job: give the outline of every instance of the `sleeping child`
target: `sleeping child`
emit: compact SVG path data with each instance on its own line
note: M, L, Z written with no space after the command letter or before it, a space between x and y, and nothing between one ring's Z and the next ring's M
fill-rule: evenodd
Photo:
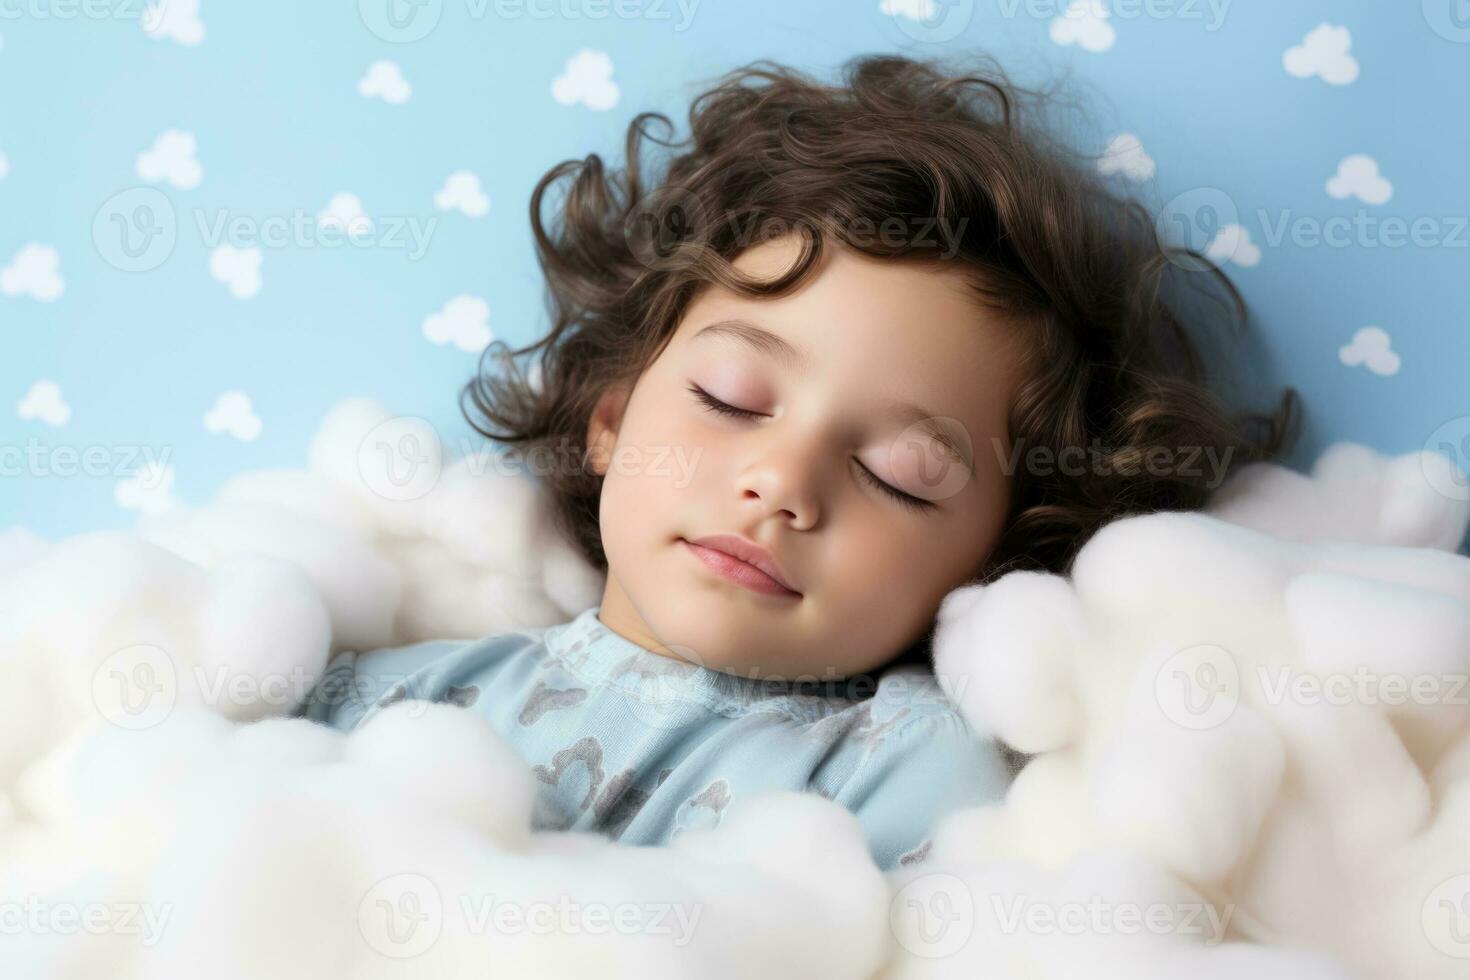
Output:
M1000 800L1015 759L953 706L966 677L934 675L929 649L940 603L953 590L1016 570L1061 571L1098 526L1131 512L1198 508L1227 475L1198 465L1201 448L1236 465L1281 454L1295 405L1290 391L1275 414L1230 416L1206 381L1207 363L1190 331L1244 324L1243 303L1228 279L1194 252L1161 244L1150 216L1021 118L1033 97L992 66L961 73L896 55L855 58L835 87L766 61L731 72L692 101L689 138L658 179L646 182L639 155L655 112L632 120L625 170L608 172L597 155L553 167L532 192L531 218L554 324L541 340L517 351L493 344L461 400L470 425L520 460L548 446L578 463L537 474L562 530L606 577L600 603L554 626L337 655L300 713L346 731L401 699L454 703L482 715L518 750L539 780L535 828L597 832L630 844L656 845L712 825L740 798L780 789L819 793L853 812L881 869L922 860L935 822L948 811ZM550 230L541 221L544 192L571 174Z

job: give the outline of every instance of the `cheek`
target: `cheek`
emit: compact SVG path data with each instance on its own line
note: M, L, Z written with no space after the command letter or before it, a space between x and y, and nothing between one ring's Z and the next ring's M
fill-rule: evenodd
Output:
M912 527L870 512L868 507L853 508L849 519L840 527L833 525L831 562L837 574L851 583L886 590L894 583L913 577L915 566L923 561L924 552ZM873 593L869 592L864 601L868 601Z

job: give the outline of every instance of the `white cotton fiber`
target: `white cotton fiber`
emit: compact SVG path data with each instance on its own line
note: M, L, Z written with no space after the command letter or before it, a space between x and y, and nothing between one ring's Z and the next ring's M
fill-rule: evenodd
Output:
M22 527L17 526L0 533L0 581L18 572L31 561L40 556L50 545L46 540Z
M815 794L736 794L719 827L682 832L668 847L625 847L596 836L531 831L535 777L478 713L409 699L377 712L350 735L284 716L333 651L558 623L598 600L604 580L559 533L535 482L482 453L455 460L428 425L354 398L331 412L312 444L309 469L238 474L209 506L141 519L135 533L105 532L48 544L9 534L0 550L0 900L165 910L156 935L116 930L78 937L26 932L0 943L0 975L40 980L328 979L634 976L655 978L1024 976L1034 980L1463 977L1470 947L1470 708L1470 590L1470 559L1456 554L1470 511L1432 486L1447 473L1423 453L1387 458L1359 446L1333 446L1308 476L1261 464L1241 468L1204 512L1139 514L1107 524L1080 551L1069 577L1024 571L950 593L939 611L934 647L938 680L974 726L1034 755L1001 801L945 815L923 860L879 874L853 814ZM561 908L665 914L663 929L509 928L494 915ZM1429 697L1385 698L1382 680L1432 680ZM1150 909L1167 927L1139 928Z
M355 731L346 748L345 761L392 772L395 783L420 804L455 818L497 843L512 848L524 846L528 834L536 783L525 763L482 717L453 706L408 700L383 709Z
M1191 881L1201 884L1219 882L1249 852L1280 788L1287 760L1280 738L1266 720L1248 706L1240 705L1218 724L1195 729L1174 725L1157 704L1145 703L1156 691L1149 681L1134 690L1138 702L1095 762L1090 781L1093 813L1105 838L1125 842Z
M177 551L180 536L191 542L180 553L207 568L233 556L252 553L272 556L294 564L306 573L330 611L335 644L338 649L367 649L392 643L392 613L400 600L401 573L366 541L346 531L267 503L216 504L174 518L175 524L166 530L162 519L140 524L140 534Z
M233 475L222 485L215 498L215 504L262 504L274 506L358 537L369 538L376 533L376 520L371 509L357 496L336 482L303 470L260 470L241 472Z
M1329 447L1319 458L1309 476L1273 464L1252 463L1240 468L1212 497L1204 512L1287 541L1307 543L1340 542L1456 550L1470 525L1470 500L1454 498L1436 489L1464 480L1455 463L1443 454L1417 452L1389 458L1359 444L1343 442Z
M1079 729L1083 709L1076 691L1076 659L1085 641L1085 622L1072 589L1053 576L1020 571L988 585L966 587L949 594L939 610L933 645L936 676L947 695L964 710L978 731L993 733L1022 752L1033 753L1056 750L1069 744Z
M194 669L204 701L230 719L248 721L287 712L305 699L325 665L333 628L329 613L305 574L283 561L262 555L242 554L218 564L211 577L211 589L198 610L201 642Z

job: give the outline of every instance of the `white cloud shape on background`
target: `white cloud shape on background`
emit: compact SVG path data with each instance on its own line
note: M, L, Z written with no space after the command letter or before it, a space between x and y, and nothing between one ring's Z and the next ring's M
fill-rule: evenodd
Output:
M1302 44L1288 49L1283 58L1285 68L1293 76L1304 78L1319 76L1330 85L1345 85L1354 82L1360 74L1359 62L1349 54L1352 41L1350 30L1346 27L1336 27L1324 22L1307 34Z
M200 17L200 0L161 0L145 9L141 18L141 25L144 33L155 39L171 39L184 46L195 46L202 42L205 35L205 28Z
M450 175L435 197L435 205L440 210L446 211L457 210L470 217L482 217L488 212L490 205L490 198L483 193L480 178L471 171L461 170Z
M490 310L487 302L479 296L463 294L449 300L440 311L425 318L422 327L425 336L436 345L451 343L465 352L480 352L493 340L493 334L488 324Z
M60 273L60 261L58 252L53 247L32 242L22 247L7 266L0 270L0 292L9 297L27 296L40 302L51 302L59 298L64 292L65 283Z
M1390 200L1393 193L1393 184L1381 176L1379 166L1374 158L1360 154L1346 157L1340 164L1336 175L1328 180L1326 186L1327 191L1333 198L1342 199L1353 196L1368 204L1381 205Z
M136 160L136 172L140 178L151 183L167 183L176 188L188 190L199 186L203 178L202 166L197 158L197 140L193 133L177 130L168 130L157 137L150 149L139 154Z
M252 400L243 391L231 390L218 395L213 408L203 417L206 430L212 433L224 432L243 442L249 442L257 438L263 427L260 419L254 414Z
M318 213L317 220L319 228L335 228L341 230L354 237L369 235L374 231L374 223L364 212L362 202L357 195L349 193L338 193L331 198L326 208Z
M412 88L403 75L399 66L392 60L382 59L372 63L367 72L358 82L358 92L363 96L369 98L379 98L390 104L403 104L410 100Z
M607 53L590 49L581 49L565 63L564 72L552 82L552 95L557 102L563 105L574 105L580 102L594 110L605 111L615 106L619 99L619 87L611 79L614 70L612 60Z
M880 0L880 13L891 16L900 16L919 21L927 21L935 17L939 9L936 0Z
M1382 376L1391 376L1399 371L1401 364L1400 356L1391 350L1391 338L1387 332L1376 326L1367 326L1358 330L1350 343L1339 348L1339 358L1342 364L1351 367L1362 365L1375 374Z
M1206 256L1217 265L1221 265L1228 261L1243 267L1253 267L1259 264L1262 256L1261 249L1252 243L1249 230L1238 224L1230 224L1222 227L1205 251Z
M171 493L175 475L173 467L153 462L148 462L141 465L133 476L119 481L114 488L115 501L125 509L139 511L146 514L156 514L172 509L176 502Z
M10 165L8 156L4 152L0 152L0 180L6 179L10 171Z
M1052 42L1062 46L1077 45L1085 50L1096 53L1106 52L1112 48L1116 41L1116 29L1108 22L1111 14L1102 0L1074 0L1064 12L1050 23L1050 35Z
M254 297L262 287L261 267L264 255L259 247L236 248L226 243L214 249L210 257L210 273L215 280L225 284L236 298L244 300Z
M1136 182L1142 182L1152 178L1156 172L1156 163L1145 151L1139 137L1129 132L1116 137L1111 141L1097 165L1100 172L1105 175L1121 174Z
M17 406L18 417L23 420L37 419L49 425L58 427L63 425L71 418L71 408L64 400L60 387L56 382L48 380L39 380L32 384Z

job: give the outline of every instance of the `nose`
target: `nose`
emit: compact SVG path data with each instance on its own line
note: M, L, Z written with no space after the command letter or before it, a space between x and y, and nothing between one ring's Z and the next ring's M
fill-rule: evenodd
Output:
M742 509L759 511L784 518L794 530L807 530L816 524L819 510L815 491L814 454L793 445L779 451L769 452L758 461L742 470L738 476L736 488Z

